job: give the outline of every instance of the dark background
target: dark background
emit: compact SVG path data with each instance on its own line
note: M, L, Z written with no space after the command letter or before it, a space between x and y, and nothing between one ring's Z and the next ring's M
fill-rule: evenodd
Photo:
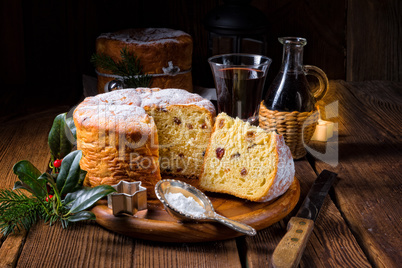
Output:
M58 105L72 105L78 102L82 96L82 74L96 76L89 57L94 53L96 36L104 32L111 32L127 28L152 27L164 27L183 30L191 35L194 41L193 62L193 81L195 85L209 86L211 74L207 61L207 33L202 22L208 12L224 2L215 0L150 0L146 1L92 0L73 1L65 0L47 0L39 1L17 0L2 0L0 4L0 62L0 117L5 115L10 116L39 110ZM276 38L282 36L296 36L305 37L308 41L304 56L304 63L315 65L323 69L330 79L340 79L349 81L382 80L402 81L402 1L396 0L254 0L251 4L264 12L269 21L267 56L273 59L267 82L269 84L280 67L283 48Z

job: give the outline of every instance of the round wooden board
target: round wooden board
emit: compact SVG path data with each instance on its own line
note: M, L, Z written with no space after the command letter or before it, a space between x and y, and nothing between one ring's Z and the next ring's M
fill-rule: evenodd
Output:
M106 201L103 201L91 210L96 216L96 222L108 230L135 238L157 241L170 242L197 242L214 241L228 239L244 235L216 222L178 222L167 213L159 200L148 200L148 210L139 211L135 216L124 216L116 217L112 214L112 210L107 207ZM289 214L296 205L299 199L300 193L300 185L296 177L292 184L286 193L276 199L269 202L261 203L253 202L241 199L228 195L207 193L212 202L217 213L234 220L250 225L258 231L263 229L277 222Z

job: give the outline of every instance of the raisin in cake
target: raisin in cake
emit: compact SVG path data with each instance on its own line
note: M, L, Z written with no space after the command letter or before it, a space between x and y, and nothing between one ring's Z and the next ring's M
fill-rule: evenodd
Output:
M96 40L96 53L109 56L116 61L121 61L121 50L125 48L136 56L142 67L142 72L152 76L152 87L164 88L176 88L185 89L192 92L192 79L191 72L193 44L191 36L183 31L165 28L141 28L139 29L128 29L110 33L102 33ZM98 77L98 92L103 94L105 84L114 79L111 72L97 67Z
M253 201L262 202L271 200L285 193L293 181L294 177L294 163L289 149L285 143L283 137L273 132L269 133L258 127L252 126L238 118L234 119L224 113L220 113L216 119L213 132L207 149L204 161L202 174L200 178L200 187L204 190L214 192L225 193Z

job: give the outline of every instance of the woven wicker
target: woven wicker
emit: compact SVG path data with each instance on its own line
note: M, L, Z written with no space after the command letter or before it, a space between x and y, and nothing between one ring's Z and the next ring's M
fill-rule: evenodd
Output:
M268 131L275 131L283 136L286 143L290 149L294 159L298 159L303 157L307 154L304 145L308 143L313 135L318 121L319 115L318 111L314 110L309 112L299 112L295 111L291 112L283 112L268 110L261 102L259 113L259 126Z

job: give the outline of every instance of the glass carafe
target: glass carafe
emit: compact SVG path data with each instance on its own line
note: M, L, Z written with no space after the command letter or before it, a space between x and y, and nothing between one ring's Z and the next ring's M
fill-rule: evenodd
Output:
M283 56L281 69L267 91L263 103L267 109L274 111L279 111L288 112L292 111L305 112L311 111L315 109L315 102L324 96L328 88L328 81L327 77L323 71L317 67L309 65L303 65L303 53L304 47L307 43L307 39L296 37L284 37L279 38L279 42L283 44ZM313 92L306 78L306 75L313 75L319 80L319 87Z

